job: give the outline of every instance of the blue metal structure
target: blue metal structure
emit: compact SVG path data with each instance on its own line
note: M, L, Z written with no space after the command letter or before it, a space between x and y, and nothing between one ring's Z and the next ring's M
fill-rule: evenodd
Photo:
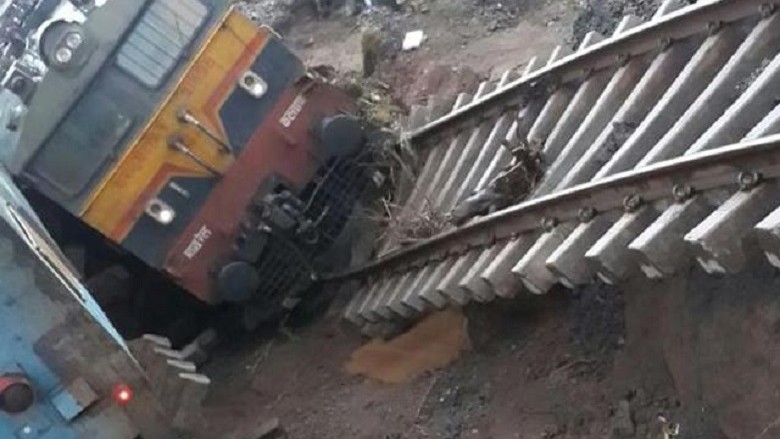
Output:
M4 169L0 169L0 439L166 439L176 437L151 390L147 377L109 321L82 285ZM126 389L133 389L132 401L124 401L112 394L120 383ZM24 390L31 390L35 399L27 401ZM16 395L9 389L9 384L16 384Z

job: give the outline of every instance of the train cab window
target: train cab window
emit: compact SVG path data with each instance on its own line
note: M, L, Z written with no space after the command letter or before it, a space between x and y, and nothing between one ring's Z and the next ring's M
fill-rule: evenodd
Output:
M118 52L116 64L124 71L145 86L154 89L160 86L175 67L187 48L197 35L210 11L198 0L154 0L149 8L143 15Z
M46 181L68 196L73 197L81 193L114 153L117 146L125 136L132 124L132 119L123 113L111 99L98 92L93 92L85 94L67 118L57 129L36 156L32 164L32 174Z

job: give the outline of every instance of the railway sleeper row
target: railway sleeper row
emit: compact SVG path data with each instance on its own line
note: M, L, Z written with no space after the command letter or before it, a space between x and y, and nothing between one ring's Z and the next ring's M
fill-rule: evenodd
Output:
M207 376L199 372L196 362L190 361L193 357L192 352L188 352L189 346L183 350L172 349L171 341L165 337L153 335L145 335L140 338L129 342L129 347L139 364L143 368L147 381L162 409L172 421L173 427L180 431L187 432L195 432L202 427L202 403L207 395L211 381Z
M380 259L345 276L364 280L365 287L351 300L344 317L364 328L389 320L413 318L434 309L513 296L524 289L542 295L559 283L571 288L599 279L612 285L635 275L659 278L672 275L696 260L709 273L737 273L762 254L780 269L780 185L776 180L780 120L780 16L776 2L713 0L687 6L679 0L666 0L649 23L626 16L610 39L590 32L574 54L557 47L545 64L533 58L518 75L508 71L498 81L482 83L473 97L461 93L448 114L437 115L433 105L413 109L410 136L417 156L425 157L414 186L397 214L403 219L426 207L446 214L474 192L486 188L513 160L510 148L518 144L540 151L547 171L527 200L416 245L404 248L391 239L383 244Z

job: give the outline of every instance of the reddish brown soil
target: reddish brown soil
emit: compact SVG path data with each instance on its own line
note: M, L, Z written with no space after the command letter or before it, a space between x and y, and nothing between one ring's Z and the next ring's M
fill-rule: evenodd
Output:
M522 66L535 56L545 60L557 44L564 44L570 32L576 8L574 0L477 0L409 0L425 8L427 12L378 13L361 20L375 23L369 26L354 17L337 16L326 20L304 15L285 33L289 43L309 65L328 64L341 73L362 70L361 41L363 28L377 26L382 29L381 36L385 49L376 76L389 84L395 96L406 105L423 102L431 95L453 96L460 92L473 90L480 79L499 76L507 70ZM419 29L425 31L426 39L419 49L401 53L400 46L404 33Z
M354 352L346 366L346 372L355 375L362 375L379 382L390 384L400 384L408 382L424 373L447 367L457 360L467 344L466 320L460 310L450 309L429 315L407 332L391 340L375 339Z
M624 286L623 290L595 286L576 292L559 291L544 297L531 297L466 308L471 346L454 364L432 372L410 373L407 382L391 385L351 374L345 369L357 351L370 359L387 358L387 349L372 357L375 347L360 351L365 341L338 322L335 309L323 320L297 333L293 340L281 336L272 343L249 343L245 350L222 356L208 368L215 381L205 412L210 425L201 438L225 437L224 430L247 428L278 416L288 438L300 439L387 438L420 439L424 438L527 439L552 438L654 438L659 413L682 425L683 438L720 439L764 439L780 437L780 338L780 301L776 296L780 281L770 268L762 265L741 276L717 279L694 270L689 276L658 283L640 280ZM457 325L438 325L437 330L404 336L404 354L392 357L390 363L363 361L363 371L381 376L389 369L422 370L417 354L423 345L413 338L443 339L437 331L457 330ZM621 400L629 407L633 434L618 434ZM406 355L408 364L397 363Z

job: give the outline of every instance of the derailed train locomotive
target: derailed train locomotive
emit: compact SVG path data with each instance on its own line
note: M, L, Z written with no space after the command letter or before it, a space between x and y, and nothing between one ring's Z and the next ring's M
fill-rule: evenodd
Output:
M368 180L355 158L366 151L364 130L351 97L308 70L269 28L258 27L221 0L111 0L90 12L83 23L61 21L49 24L39 39L39 51L49 70L32 93L22 125L19 143L7 165L20 183L50 205L98 233L107 246L132 255L146 267L159 272L205 303L239 303L249 324L293 304L312 281L315 260L331 248Z

